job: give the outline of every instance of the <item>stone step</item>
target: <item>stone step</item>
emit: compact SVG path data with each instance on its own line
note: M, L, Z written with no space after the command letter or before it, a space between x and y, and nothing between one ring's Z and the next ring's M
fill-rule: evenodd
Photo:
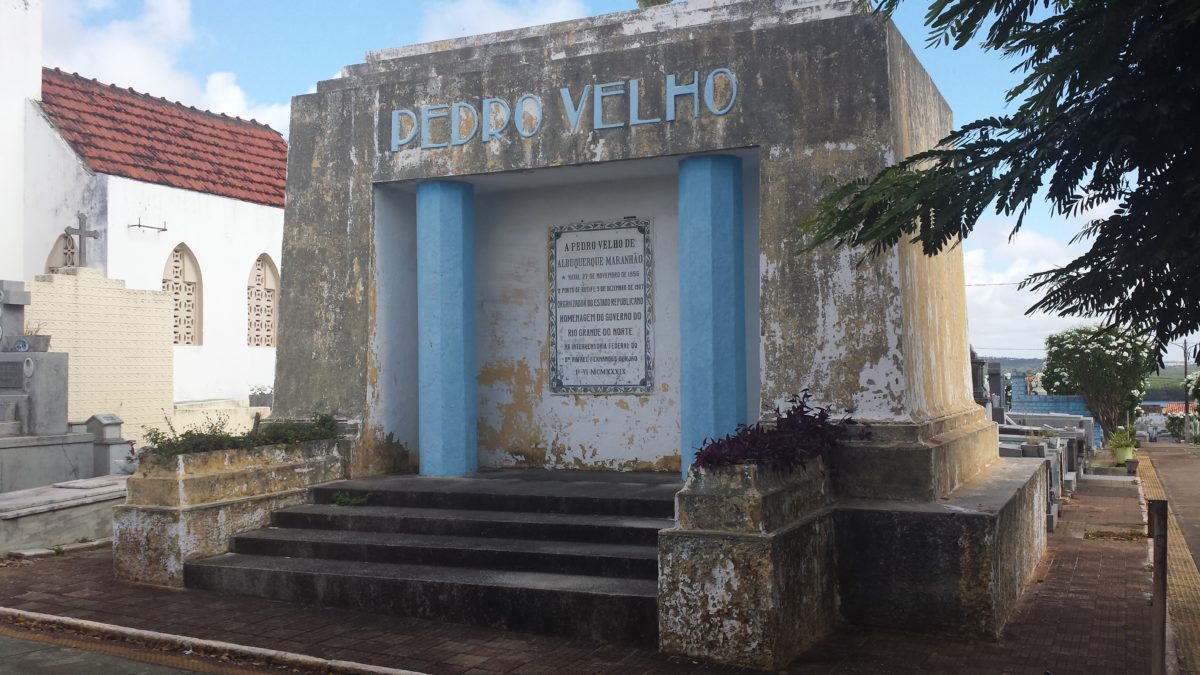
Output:
M20 422L16 421L0 421L0 437L14 437L22 435L22 426Z
M554 541L348 531L296 529L285 528L257 530L234 537L231 552L251 555L333 559L377 563L394 563L619 577L653 580L657 578L658 556L657 547Z
M320 604L366 611L434 619L576 638L653 646L657 640L657 582L651 580L431 566L231 554L185 564L185 582L187 587L288 601Z
M339 493L365 500L365 505L549 513L637 516L664 518L674 518L674 495L683 485L677 476L658 474L632 474L622 483L620 474L604 474L616 477L601 481L593 472L542 472L567 474L561 477L541 478L541 474L526 472L522 478L497 477L445 478L409 476L385 479L341 481L312 489L313 501L319 504L332 504Z
M673 518L662 518L602 515L471 510L463 509L372 506L339 506L327 504L312 504L298 506L273 512L270 520L273 527L291 528L503 538L589 542L643 546L657 546L658 531L675 525Z

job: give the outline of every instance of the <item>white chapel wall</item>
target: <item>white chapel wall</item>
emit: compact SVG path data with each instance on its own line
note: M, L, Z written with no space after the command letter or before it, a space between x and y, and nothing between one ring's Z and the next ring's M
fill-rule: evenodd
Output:
M24 259L25 183L24 149L27 100L40 98L41 74L41 35L42 7L41 0L0 0L0 111L0 241L0 279L25 280L27 276Z
M36 102L29 101L25 138L26 155L24 268L27 281L45 272L46 261L56 241L66 227L78 227L77 213L83 213L87 218L87 227L100 233L100 238L87 242L87 267L105 270L106 249L103 245L107 227L107 189L109 177L91 172L49 120Z
M109 178L108 205L108 276L124 280L131 289L162 290L163 268L174 247L184 242L198 261L203 285L203 332L200 346L174 346L174 398L176 402L221 399L245 400L252 386L272 386L274 378L275 348L247 346L247 278L259 255L266 253L280 266L283 209L113 176ZM136 223L168 229L164 232L128 226Z

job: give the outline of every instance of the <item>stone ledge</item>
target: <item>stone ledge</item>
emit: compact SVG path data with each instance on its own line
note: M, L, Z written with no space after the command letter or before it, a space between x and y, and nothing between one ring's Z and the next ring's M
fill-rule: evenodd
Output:
M0 449L23 447L34 447L60 445L86 444L91 445L94 441L94 436L89 433L67 433L69 434L6 437L0 437Z

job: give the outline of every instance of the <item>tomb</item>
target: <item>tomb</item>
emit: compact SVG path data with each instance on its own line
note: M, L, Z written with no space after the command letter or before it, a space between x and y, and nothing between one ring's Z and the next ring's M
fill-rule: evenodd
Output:
M293 101L274 414L296 419L331 410L359 424L346 472L354 480L404 470L420 476L353 481L334 488L369 499L364 511L339 510L318 490L311 505L277 512L271 522L291 529L249 535L231 555L189 565L188 585L536 630L556 627L578 636L626 640L620 629L580 626L568 609L543 597L548 572L504 558L524 576L495 574L475 613L431 590L448 579L443 567L502 565L480 553L420 557L420 565L383 565L354 557L373 533L402 532L438 539L420 546L407 535L376 542L390 551L453 547L440 535L476 536L501 519L520 540L583 541L638 492L640 476L663 476L677 496L673 520L657 503L639 507L639 527L659 529L657 598L642 579L627 585L629 611L643 618L650 600L659 622L639 620L638 641L699 658L777 668L842 623L981 635L998 635L1045 545L1046 476L1039 458L999 458L997 427L972 397L961 250L929 258L908 244L862 262L863 252L829 247L805 253L797 223L835 179L861 177L934 144L951 129L951 112L895 26L846 2L806 0L690 1L644 10L377 52ZM709 480L689 466L702 443L765 417L805 388L818 404L852 412L872 426L873 438L849 443L797 482L759 474ZM735 527L716 512L735 502L750 511ZM336 578L318 584L324 558L340 557ZM728 591L739 583L777 590L753 596ZM608 581L595 580L591 593L621 595Z

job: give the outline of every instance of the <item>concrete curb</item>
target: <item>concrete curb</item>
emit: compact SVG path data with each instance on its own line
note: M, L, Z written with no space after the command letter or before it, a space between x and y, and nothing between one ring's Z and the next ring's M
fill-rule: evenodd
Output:
M328 673L332 675L427 675L416 671L376 666L341 660L321 658L289 652L143 630L85 620L0 607L0 621L13 625L66 629L91 636L108 639L123 639L137 642L143 645L189 651L195 654L214 656L225 654L241 658L259 660L271 665L302 669L309 672Z

